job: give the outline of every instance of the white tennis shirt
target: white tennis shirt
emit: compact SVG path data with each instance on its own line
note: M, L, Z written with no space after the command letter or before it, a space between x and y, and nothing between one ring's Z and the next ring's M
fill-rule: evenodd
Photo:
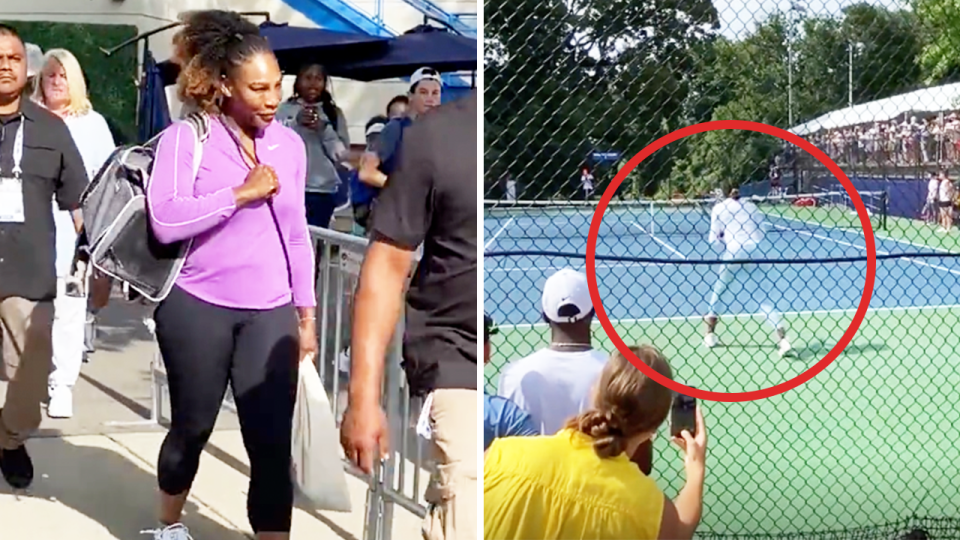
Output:
M742 249L752 249L763 240L764 234L762 227L764 217L755 204L749 201L737 200L727 198L715 205L711 214L711 225L709 239L710 244L720 241L725 244L727 252L736 252Z
M608 359L607 353L593 349L579 352L567 352L544 348L510 364L501 376L498 392L499 396L510 400L527 412L542 435L552 435L558 432L568 420L587 409L591 405L593 387Z
M81 116L69 116L64 119L82 159L88 175L88 181L92 181L100 169L116 148L110 129L104 117L93 110ZM68 276L75 252L77 235L71 211L60 210L54 198L52 202L53 206L56 235L56 265L58 277Z

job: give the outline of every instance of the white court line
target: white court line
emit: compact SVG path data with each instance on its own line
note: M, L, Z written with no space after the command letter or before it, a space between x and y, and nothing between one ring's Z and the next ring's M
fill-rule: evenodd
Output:
M805 231L798 231L790 229L774 224L775 227L797 233L840 244L856 248L861 250L866 251L866 247L819 235ZM937 270L941 270L956 275L960 275L960 271L933 264L928 263L907 257L899 257L899 259L919 265L929 267ZM891 253L883 250L877 249L876 252L879 254L888 255ZM783 218L788 220L799 221L802 223L808 223L801 220L795 220L791 218Z
M879 239L898 243L903 243L908 244L914 247L930 249L938 252L950 254L955 253L945 249L926 245L913 242L909 240L897 238L874 232L874 236ZM816 227L823 227L820 224L796 218L781 216L776 216L780 219L802 223ZM834 229L847 233L862 235L862 229L851 228L847 227L834 227Z
M615 324L627 324L673 322L702 321L703 315L696 315L692 316L680 316L611 320ZM908 306L868 308L867 313L898 312L905 312L960 308L960 304L944 305ZM846 308L844 309L799 311L781 312L782 316L826 315L851 313L856 313L857 308ZM549 326L545 323L539 322L538 323L510 324L498 324L497 328L506 329L540 328ZM740 314L729 314L720 316L720 320L760 318L767 317L762 313L742 313ZM599 325L599 321L593 324Z
M511 217L494 235L484 246L484 250L487 250L489 246L493 244L497 237L505 231L513 222L515 218Z
M652 234L647 232L639 223L633 222L632 224L641 230L645 234L649 234L652 239L679 256L686 261L686 256L682 253L671 246L665 242L661 240Z

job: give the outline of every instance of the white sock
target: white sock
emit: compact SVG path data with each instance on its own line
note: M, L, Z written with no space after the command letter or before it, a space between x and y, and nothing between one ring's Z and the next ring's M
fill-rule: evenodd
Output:
M761 303L761 312L764 314L766 322L772 326L775 331L783 330L782 323L782 318L779 312L775 311L772 305L765 303Z

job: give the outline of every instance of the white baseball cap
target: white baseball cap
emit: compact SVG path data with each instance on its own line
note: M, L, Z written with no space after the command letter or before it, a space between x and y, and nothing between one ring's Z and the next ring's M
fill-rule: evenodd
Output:
M420 82L424 80L432 80L437 82L442 85L442 80L439 72L433 68L427 67L421 67L414 72L410 79L410 84L411 88L415 87Z
M385 126L384 122L375 122L377 123L370 124L367 128L365 134L368 137L372 135L381 133Z
M543 288L542 303L543 312L550 321L557 323L569 323L576 322L585 318L593 311L593 306L586 276L582 273L568 268L564 268L551 275L547 280Z

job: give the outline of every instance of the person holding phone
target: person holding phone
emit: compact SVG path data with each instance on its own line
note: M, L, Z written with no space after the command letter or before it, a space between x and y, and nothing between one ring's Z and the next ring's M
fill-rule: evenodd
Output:
M696 407L694 432L683 430L672 440L684 455L686 483L673 501L666 497L653 479L642 473L628 458L644 443L652 440L672 409L673 397L671 390L650 379L617 350L610 358L599 379L592 406L568 422L563 430L552 436L502 438L495 440L487 451L484 466L484 535L502 540L592 539L692 539L701 517L706 461L707 432L702 412ZM672 371L665 357L651 345L631 347L634 355L661 375L672 379Z
M308 224L322 228L329 228L337 204L336 196L341 183L341 172L348 167L350 141L347 121L341 109L333 100L328 72L321 64L309 63L301 67L295 79L293 96L279 105L276 114L277 120L297 133L303 141L307 154L307 168L305 184L305 201Z

